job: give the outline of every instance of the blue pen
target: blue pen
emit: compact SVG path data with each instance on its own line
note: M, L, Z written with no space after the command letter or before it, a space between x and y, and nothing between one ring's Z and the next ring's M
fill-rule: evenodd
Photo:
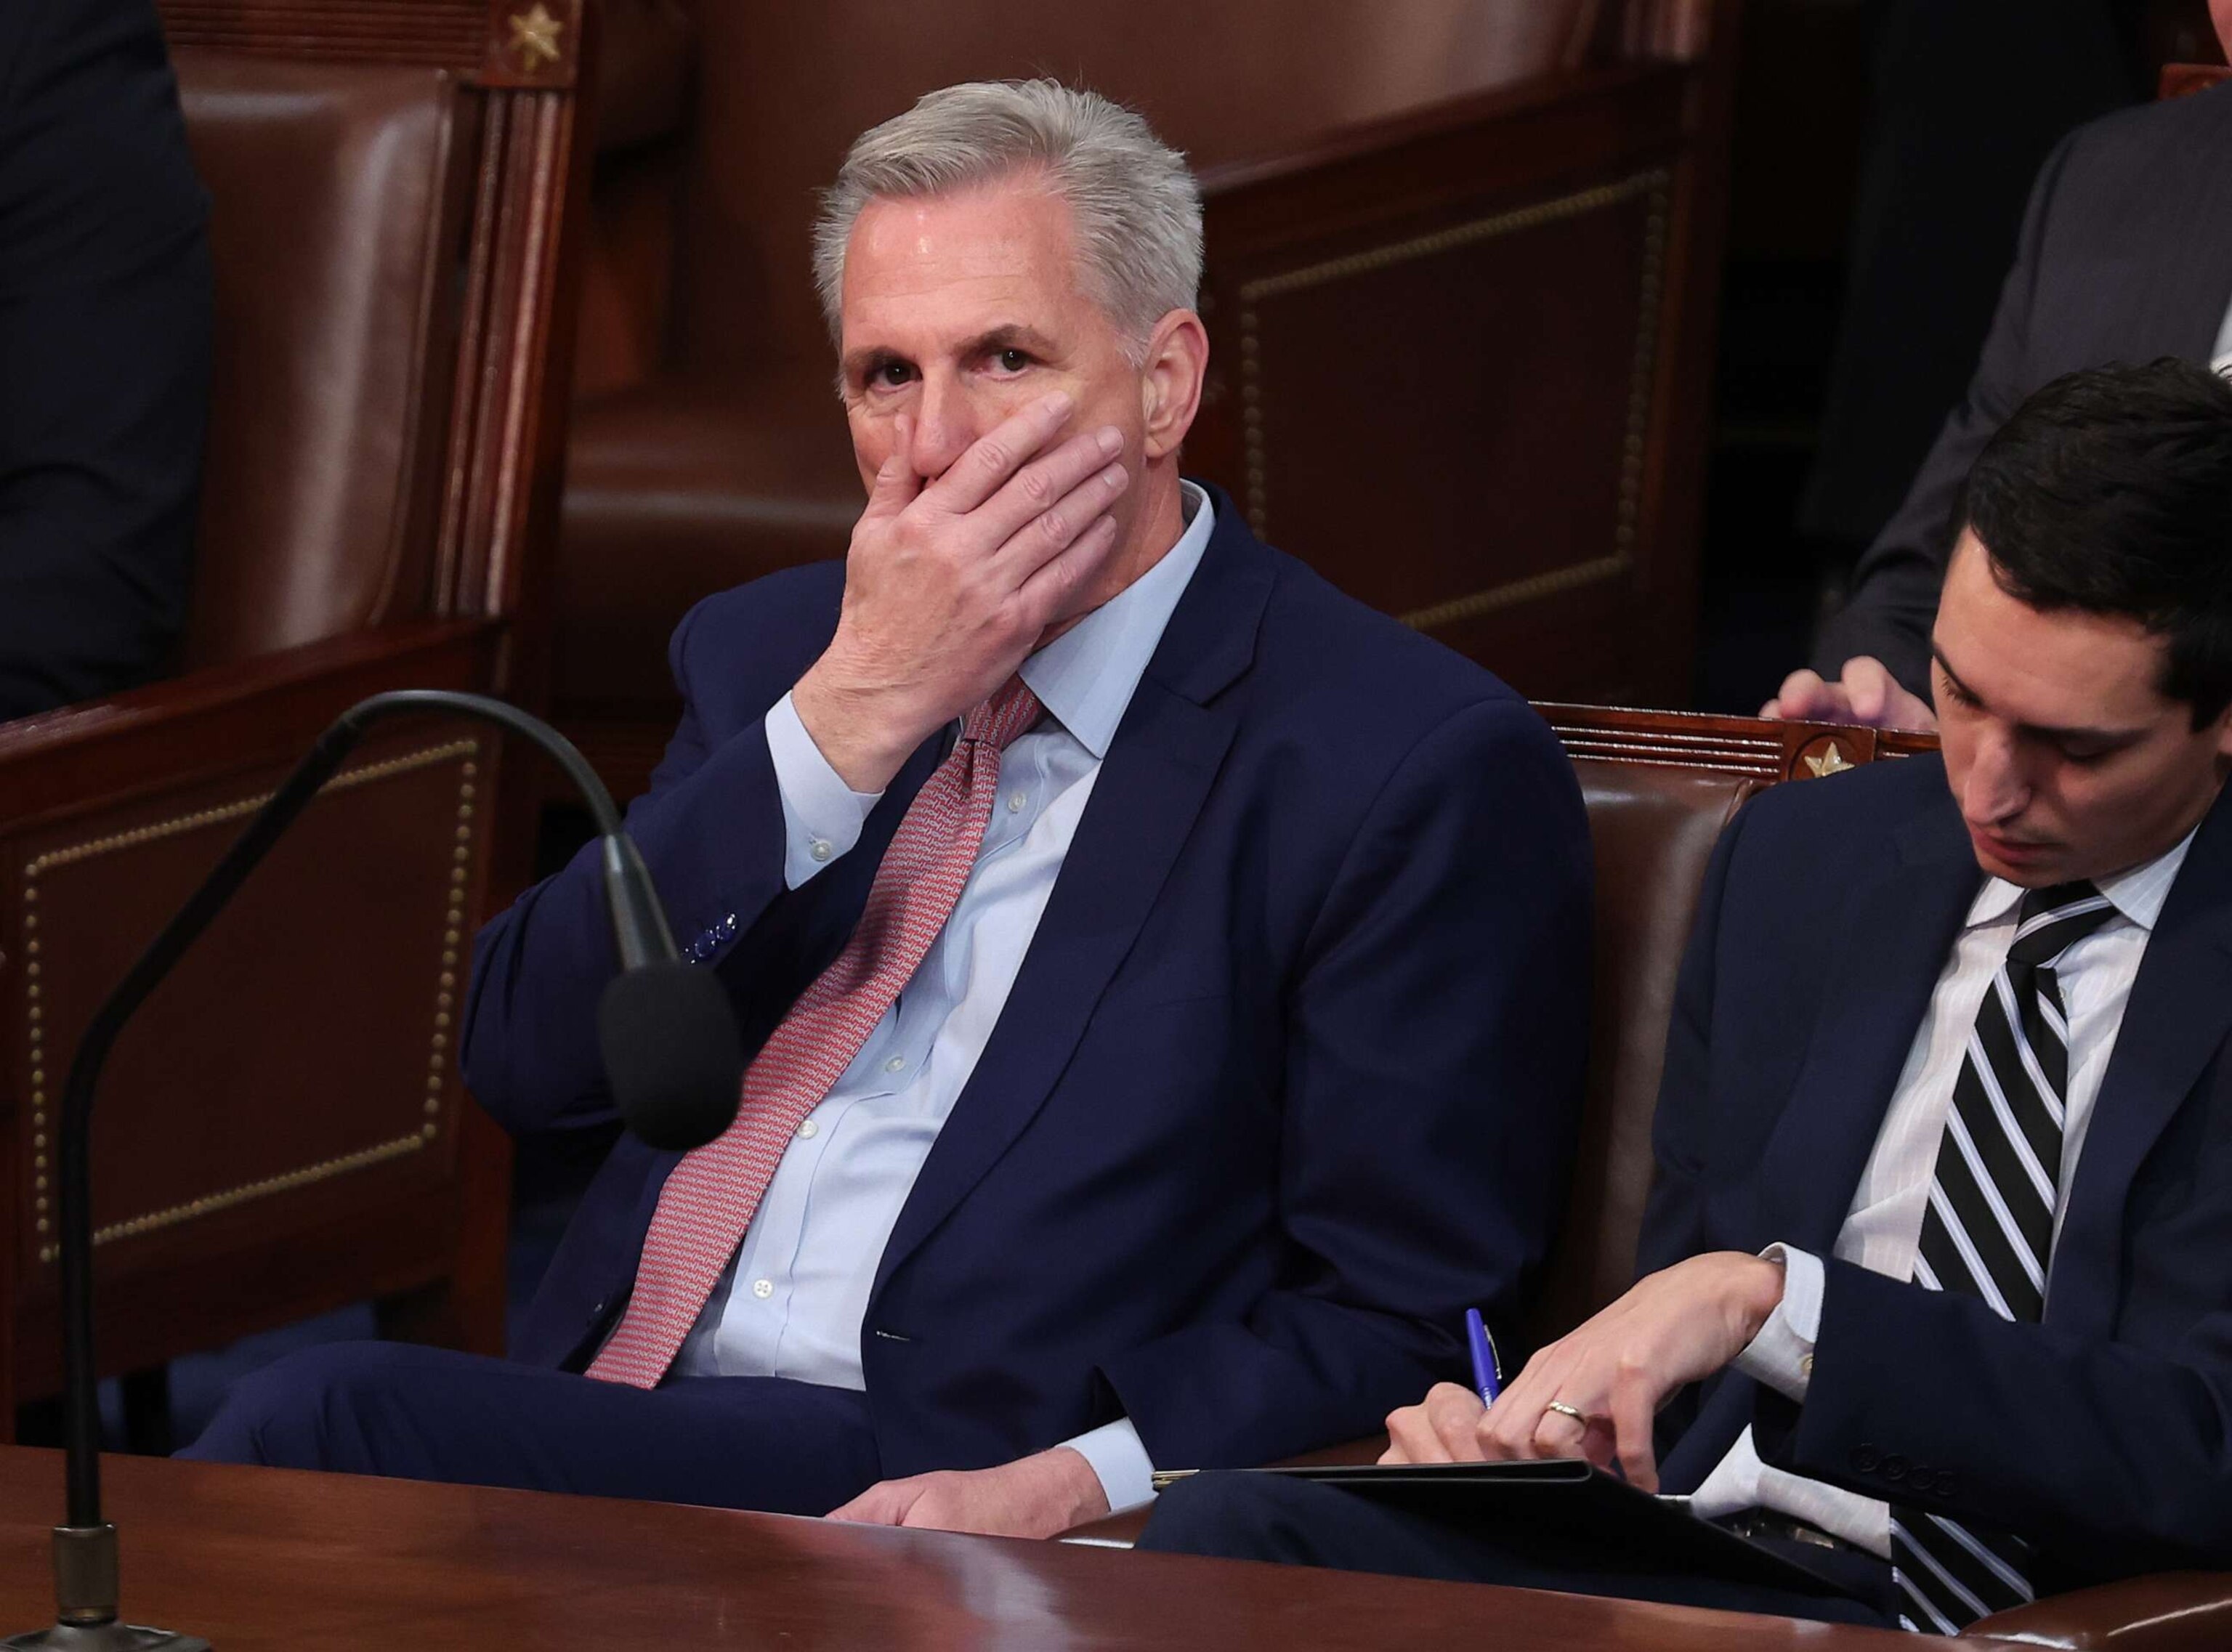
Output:
M1484 1405L1493 1406L1500 1392L1502 1378L1499 1358L1478 1308L1471 1308L1466 1312L1466 1329L1473 1370L1474 1385Z

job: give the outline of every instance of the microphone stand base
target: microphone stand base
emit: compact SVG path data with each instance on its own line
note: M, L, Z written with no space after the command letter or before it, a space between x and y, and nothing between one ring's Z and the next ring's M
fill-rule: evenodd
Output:
M0 1649L21 1649L27 1652L211 1652L211 1643L200 1638L158 1629L112 1623L100 1626L77 1626L58 1623L49 1629L0 1640Z

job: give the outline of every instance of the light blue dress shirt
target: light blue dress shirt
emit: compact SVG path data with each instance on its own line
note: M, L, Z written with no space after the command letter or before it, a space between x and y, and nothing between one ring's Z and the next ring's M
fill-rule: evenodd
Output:
M912 978L827 1097L797 1128L730 1267L678 1354L677 1377L764 1375L855 1390L865 1388L860 1342L870 1292L885 1245L924 1163L992 1033L1050 894L1118 724L1212 533L1213 512L1205 493L1183 483L1188 524L1175 546L1138 580L1026 661L1020 671L1048 714L1004 752L999 794L973 868L957 904ZM764 721L786 820L786 882L796 889L852 849L879 795L851 792L814 744L787 693ZM1151 1464L1131 1422L1124 1419L1067 1441L1092 1464L1113 1509L1149 1500Z

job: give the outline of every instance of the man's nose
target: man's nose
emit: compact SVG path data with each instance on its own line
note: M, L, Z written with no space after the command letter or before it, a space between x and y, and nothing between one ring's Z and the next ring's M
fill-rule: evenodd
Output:
M2031 788L2022 769L2014 741L2006 734L1995 731L1986 734L1978 742L1969 765L1963 790L1963 812L1971 822L1981 825L2003 824L2020 813L2030 800Z
M917 405L912 460L915 471L927 482L943 475L982 433L976 428L975 411L963 387L949 375L934 374L925 377Z

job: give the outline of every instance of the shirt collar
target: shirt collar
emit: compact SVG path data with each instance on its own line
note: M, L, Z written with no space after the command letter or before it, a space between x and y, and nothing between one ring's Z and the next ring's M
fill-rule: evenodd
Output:
M2099 891L2111 902L2120 917L2141 930L2151 931L2198 829L2197 826L2169 851L2156 858L2098 882ZM1967 928L1980 928L2002 921L2013 914L2024 891L2021 887L1996 877L1988 878L1971 905Z
M1169 551L1132 583L1025 661L1019 672L1045 709L1098 760L1102 760L1147 664L1206 547L1214 527L1214 512L1205 491L1189 482L1181 482L1182 508L1187 515L1186 527Z

